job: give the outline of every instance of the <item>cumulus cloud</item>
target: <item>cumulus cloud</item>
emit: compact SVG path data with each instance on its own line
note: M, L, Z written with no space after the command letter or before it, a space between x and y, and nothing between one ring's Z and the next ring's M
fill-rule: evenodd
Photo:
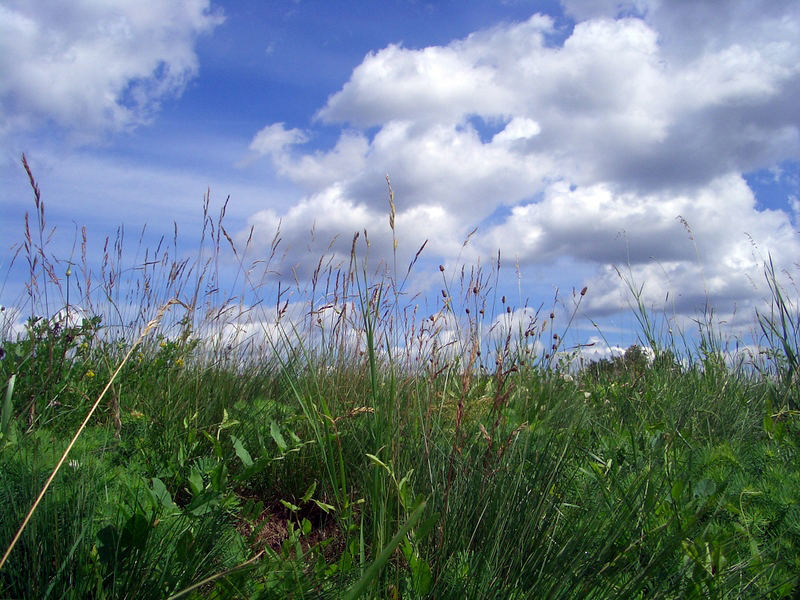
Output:
M265 210L251 220L266 241L277 222L298 244L309 219L340 235L364 228L386 232L387 203L384 174L391 174L397 209L397 234L412 254L422 240L430 239L429 250L448 259L490 257L498 250L525 265L548 265L565 258L594 271L588 309L602 315L625 306L620 294L625 288L613 265L630 265L631 272L660 303L671 289L676 310L691 312L707 298L729 308L755 301L763 292L758 269L768 252L785 264L795 259L800 246L789 210L763 210L742 175L800 157L800 110L796 101L800 87L800 16L785 2L686 3L651 0L601 3L566 0L565 11L577 20L563 43L553 44L561 30L552 18L536 14L524 22L499 25L442 46L414 49L395 44L367 55L348 80L317 113L316 121L344 128L332 149L301 152L297 145L307 135L274 124L266 128L277 137L267 150L279 172L308 190L303 201L283 214ZM477 225L479 230L465 256L462 240Z
M177 3L160 0L143 0L102 3L79 0L69 2L5 0L0 6L0 133L18 133L53 124L68 131L94 135L127 129L148 121L164 99L179 94L199 69L194 47L198 35L210 31L223 20L221 14L210 9L208 0L191 0Z
M308 136L303 132L297 128L287 129L284 123L277 123L265 127L255 135L250 145L250 150L262 155L280 156L286 147L304 143L308 140Z

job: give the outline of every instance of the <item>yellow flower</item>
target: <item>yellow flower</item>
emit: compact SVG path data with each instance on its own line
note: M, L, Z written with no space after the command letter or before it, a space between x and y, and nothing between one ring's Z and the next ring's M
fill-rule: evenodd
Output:
M175 363L178 368L180 368L184 366L184 362L183 358L180 358L180 357L176 359Z
M90 370L87 371L85 375L88 378L94 378L95 376L95 375L94 371L90 369Z

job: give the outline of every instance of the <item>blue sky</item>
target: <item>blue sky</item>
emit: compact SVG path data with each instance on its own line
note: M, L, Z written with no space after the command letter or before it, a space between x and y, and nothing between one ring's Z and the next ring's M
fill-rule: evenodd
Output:
M751 328L753 311L766 297L761 264L767 254L794 276L800 251L800 12L793 1L723 1L607 0L427 2L186 1L140 0L109 3L0 0L0 264L3 268L0 303L13 306L22 297L24 272L7 272L12 244L21 241L23 216L33 205L19 156L25 151L42 188L49 223L59 231L51 250L62 261L71 251L75 224L85 224L95 249L122 223L132 232L147 223L153 240L179 226L184 251L190 252L198 235L202 197L208 188L216 211L228 195L228 228L240 243L254 227L253 258L264 252L280 223L288 271L308 274L333 237L332 252L347 256L354 231L369 230L375 259L392 254L385 175L390 175L395 194L400 264L406 264L427 238L424 269L413 277L412 288L432 296L440 291L439 265L490 264L499 249L505 265L499 284L519 304L551 303L555 289L589 288L575 333L577 343L595 336L591 320L600 324L614 345L635 342L636 330L620 268L643 288L644 301L688 326L708 298L736 334ZM308 252L312 224L318 240ZM477 226L466 248L462 241Z

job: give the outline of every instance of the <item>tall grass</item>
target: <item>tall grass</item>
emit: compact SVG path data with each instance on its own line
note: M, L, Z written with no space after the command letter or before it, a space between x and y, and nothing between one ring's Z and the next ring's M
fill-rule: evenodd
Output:
M568 312L513 305L498 291L499 263L451 270L441 267L441 299L432 309L407 296L408 277L425 247L407 265L372 263L366 231L354 237L349 256L323 256L307 278L287 285L273 274L284 268L279 231L263 256L255 256L252 233L240 247L224 227L225 206L214 219L205 196L197 254L182 256L176 232L150 249L139 244L130 263L123 229L107 242L97 276L92 269L83 229L79 256L66 259L51 253L43 203L29 164L24 163L34 193L35 225L26 220L22 243L13 251L9 267L27 266L26 294L5 311L2 326L0 480L0 545L6 549L50 474L53 481L0 571L0 597L151 598L356 598L790 598L800 593L800 483L797 400L798 304L780 284L771 262L765 268L774 306L757 314L763 352L749 365L726 363L716 337L701 338L696 352L683 354L653 326L654 320L630 281L647 353L636 345L619 357L571 369L565 339L587 290L557 300ZM135 345L140 331L173 296L187 306ZM389 187L389 213L394 246L394 197ZM13 327L25 311L30 315L21 331Z

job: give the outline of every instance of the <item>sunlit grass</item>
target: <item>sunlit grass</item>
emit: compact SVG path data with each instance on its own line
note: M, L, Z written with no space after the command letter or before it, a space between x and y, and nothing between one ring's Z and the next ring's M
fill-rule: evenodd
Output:
M135 252L141 265L125 268L122 239L112 243L97 277L85 256L76 257L72 280L59 276L66 263L48 252L46 235L26 229L16 258L29 262L29 295L15 309L33 316L18 336L7 320L2 331L0 469L0 544L5 550L75 433L74 446L0 572L0 596L35 598L289 598L790 598L800 590L800 458L798 454L797 301L778 284L772 265L765 268L774 306L753 316L761 328L763 353L748 365L731 365L713 340L689 353L657 337L650 315L631 287L644 341L621 356L577 368L563 342L586 289L560 300L569 309L563 324L552 310L512 308L504 297L495 300L498 267L442 274L441 302L424 316L404 293L406 267L374 270L355 237L349 262L320 261L309 283L278 291L266 284L280 252L277 233L267 260L247 264L248 248L239 248L205 205L202 250L193 258L178 257L177 242ZM230 247L238 264L238 292L221 291L220 255ZM184 302L134 349L138 335L173 296ZM44 222L43 206L32 176L38 217ZM99 398L97 408L85 429L78 429ZM81 306L84 314L71 320L69 306ZM503 313L491 320L493 303Z

